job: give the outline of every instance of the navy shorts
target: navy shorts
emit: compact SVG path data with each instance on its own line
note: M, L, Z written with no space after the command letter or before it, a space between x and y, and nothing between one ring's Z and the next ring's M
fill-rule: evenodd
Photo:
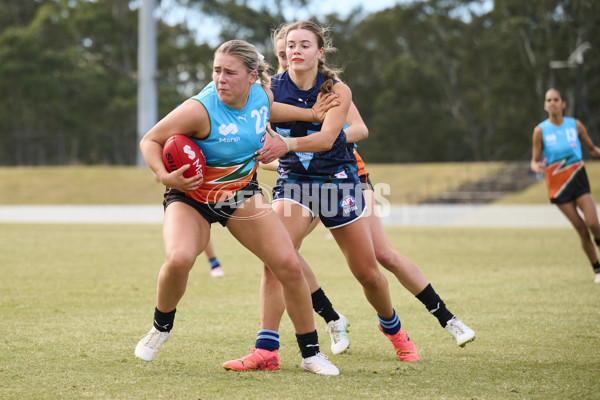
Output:
M210 224L217 222L225 226L236 210L248 199L257 194L262 194L262 191L258 185L257 181L253 178L251 182L242 189L238 190L234 196L230 199L222 202L212 203L202 203L186 196L185 193L175 189L167 188L164 197L163 205L165 209L171 204L175 202L181 202L186 204L193 208Z
M332 229L346 225L358 219L363 215L365 207L362 191L362 185L355 172L349 171L333 176L313 176L288 173L279 176L277 183L273 190L273 202L281 200L288 200L309 210L313 217L319 216L325 227Z
M589 181L585 168L583 167L577 172L571 181L567 185L560 195L552 199L551 198L551 203L558 204L563 204L568 203L574 201L578 198L583 195L591 192Z

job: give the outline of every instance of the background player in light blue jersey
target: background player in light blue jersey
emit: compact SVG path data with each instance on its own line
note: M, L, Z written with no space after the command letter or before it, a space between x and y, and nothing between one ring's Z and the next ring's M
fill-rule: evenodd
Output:
M594 145L588 134L586 129L580 121L569 117L564 117L564 111L566 104L558 90L551 88L545 94L544 110L548 113L548 118L534 128L531 168L534 173L545 173L550 201L555 204L571 223L579 235L582 247L594 270L595 276L594 282L600 283L600 265L594 244L590 237L591 233L597 246L600 246L600 227L595 202L591 194L589 181L585 169L582 157L582 144L586 147L591 155L596 157L600 156L600 148ZM583 219L578 212L579 208L583 214Z

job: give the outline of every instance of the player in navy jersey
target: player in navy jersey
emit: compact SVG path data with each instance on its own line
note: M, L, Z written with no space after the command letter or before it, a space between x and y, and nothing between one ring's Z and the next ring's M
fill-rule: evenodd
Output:
M293 107L276 105L268 85L267 65L260 57L255 47L243 41L233 40L221 45L215 52L213 67L213 81L197 95L186 101L157 123L142 139L140 146L144 158L161 183L166 186L163 237L166 256L158 277L157 298L152 329L137 343L135 356L146 361L154 361L160 348L170 337L177 305L185 292L190 271L197 257L205 248L209 240L211 223L218 222L227 228L238 241L269 266L284 288L285 298L302 356L301 368L312 372L325 375L338 375L339 371L319 350L318 337L315 329L309 287L303 275L294 246L281 221L273 212L257 184L255 173L257 166L254 152L262 148L267 134L267 122L271 116L276 119L288 117L314 119L313 111ZM206 176L184 177L187 166L169 173L162 161L163 145L174 134L187 135L199 145L206 159ZM258 349L248 361L260 369L279 370L278 358L269 353L266 358ZM277 246L271 246L273 236L277 238Z
M403 361L418 361L418 351L401 326L399 318L392 305L387 279L378 268L367 222L363 217L365 207L355 159L348 148L343 128L352 101L350 88L335 78L337 72L326 67L323 54L331 48L325 36L325 30L318 24L308 21L301 21L286 26L286 54L289 65L289 70L271 77L271 85L276 101L303 107L312 107L320 91L336 93L340 104L328 111L322 124L297 122L272 124L277 134L258 152L257 161L268 163L279 159L277 186L273 190L273 208L282 220L297 249L314 218L318 216L332 234L345 257L351 271L362 286L364 294L377 313L380 329L391 341L399 359ZM279 342L261 339L261 332L277 332L280 318L270 320L261 314L261 330L254 347L275 351L279 346ZM265 265L261 287L261 294L266 297L274 292L279 283ZM247 356L224 363L225 367L235 365L242 368Z
M551 88L545 94L544 110L548 113L548 118L534 128L531 168L536 174L545 174L550 201L555 204L571 223L579 235L583 250L590 262L595 273L594 282L600 283L600 265L594 244L600 247L600 225L597 214L595 201L590 192L590 187L582 156L582 143L592 156L600 157L600 148L594 145L582 123L574 118L564 117L564 111L566 104L558 90ZM578 208L583 214L583 218L579 215ZM594 238L594 243L590 237L590 232Z
M420 301L425 305L427 309L450 334L461 348L476 337L474 331L467 326L450 312L443 301L416 264L395 249L387 237L381 219L375 213L375 202L374 191L363 161L355 145L350 148L357 162L359 180L363 184L362 191L368 209L366 215L371 233L377 261L385 268L394 274L400 283ZM313 272L304 259L300 255L300 260L311 291L313 302L313 309L327 322L327 331L331 337L331 349L334 354L342 353L347 349L350 343L347 334L348 323L345 316L336 311L331 302L317 281ZM368 138L368 130L353 101L346 119L346 125L344 129L348 143L353 143ZM285 25L273 34L273 41L278 62L278 72L282 73L287 70L288 64L285 49ZM272 290L269 302L264 302L261 307L261 311L267 319L276 321L283 313L283 307L275 307L278 302L272 301ZM320 219L316 218L308 229L307 236Z

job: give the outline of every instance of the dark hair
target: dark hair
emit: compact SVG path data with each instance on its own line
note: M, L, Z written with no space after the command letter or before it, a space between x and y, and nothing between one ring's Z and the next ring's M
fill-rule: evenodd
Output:
M553 90L557 92L560 98L560 99L564 101L564 99L562 95L561 91L560 91L557 89L553 87L551 87L546 91L546 95L549 91Z

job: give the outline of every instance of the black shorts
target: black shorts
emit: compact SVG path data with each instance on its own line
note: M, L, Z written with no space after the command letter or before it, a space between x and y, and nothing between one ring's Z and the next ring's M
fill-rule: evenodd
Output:
M230 218L239 207L248 199L257 194L263 194L257 182L254 178L250 183L243 188L237 191L235 195L230 199L222 202L212 203L202 203L186 196L185 193L175 189L167 188L164 195L163 205L165 209L171 204L175 202L181 202L186 204L193 208L210 224L217 222L225 227Z
M558 204L563 204L571 202L575 200L583 195L591 192L588 177L584 167L579 170L565 188L560 195L553 199L551 199L551 203Z
M362 190L373 190L373 186L369 176L369 173L365 173L367 174L359 175L359 179L361 183L362 187Z

